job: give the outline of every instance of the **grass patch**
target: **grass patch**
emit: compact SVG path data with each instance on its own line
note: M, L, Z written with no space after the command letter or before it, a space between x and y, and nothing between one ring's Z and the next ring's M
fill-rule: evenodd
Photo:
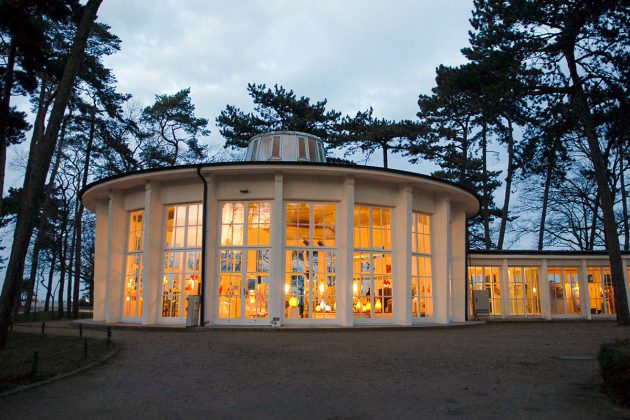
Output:
M613 398L618 403L625 406L630 407L630 339L603 344L598 355L598 360L601 368L604 388Z
M101 358L108 352L106 340L100 339L88 338L88 347L87 358L84 357L84 339L79 337L33 334L13 332L9 334L7 345L4 350L0 352L0 392L4 392L21 385L28 384L46 379L54 376L72 371ZM33 351L38 351L39 356L36 371L33 373Z

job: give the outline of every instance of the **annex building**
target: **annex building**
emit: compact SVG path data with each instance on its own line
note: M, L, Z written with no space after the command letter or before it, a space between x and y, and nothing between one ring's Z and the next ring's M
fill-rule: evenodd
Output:
M466 219L478 213L479 202L474 193L436 178L403 171L326 163L323 143L315 136L297 132L271 132L252 137L245 161L195 165L141 171L103 179L89 185L81 195L84 205L96 214L94 299L94 321L110 323L232 325L334 325L338 326L462 322L475 313L500 318L563 317L590 318L614 316L614 297L605 253L466 252ZM624 255L624 271L628 277L630 255Z

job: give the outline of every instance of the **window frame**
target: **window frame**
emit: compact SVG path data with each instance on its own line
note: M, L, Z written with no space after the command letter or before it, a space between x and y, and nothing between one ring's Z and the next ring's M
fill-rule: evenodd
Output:
M201 277L203 269L203 242L204 228L203 213L204 203L202 201L175 203L164 204L160 253L160 274L158 284L159 303L158 304L158 317L161 323L181 323L186 321L187 313L187 295L196 295L194 293L186 294L186 286L185 284L188 274L197 275L197 287L201 294ZM181 276L180 280L179 289L178 316L164 316L164 283L167 272L165 263L167 254L181 254L181 271L176 274ZM166 241L168 226L168 209L171 207L175 208L180 207L185 207L185 217L183 225L173 225L173 235L176 227L184 227L184 236L182 246L169 246ZM188 240L191 226L197 227L197 235L201 235L199 242L199 246L189 246ZM199 253L199 270L188 270L187 265L189 254L195 254ZM189 223L190 219L190 208L193 206L198 206L198 219L202 223L192 225ZM176 212L173 219L176 220ZM200 298L204 297L199 294Z
M356 220L356 212L359 211L359 221L361 208L367 208L369 216L368 227L368 247L361 247L361 230L366 228L362 225L353 224L352 247L353 251L352 272L352 302L353 322L358 324L365 323L393 323L395 318L394 297L396 292L394 288L394 251L393 242L394 222L393 218L394 208L380 205L365 204L355 201L353 208L353 220ZM381 211L387 210L389 214L389 228L374 228L374 209ZM383 283L386 277L390 277L390 295L385 295L385 283L382 287L381 295L377 298L372 290L377 291L377 276L383 276ZM363 277L367 275L370 295L369 301L364 301L367 295L363 295L364 281ZM375 230L380 231L381 239L387 246L375 247ZM381 257L384 268L382 272L376 273L376 262ZM370 272L364 272L362 258L367 255ZM361 260L359 273L355 272L357 254ZM358 229L359 243L357 248L355 238ZM369 302L369 314L364 310ZM375 301L380 299L380 308L377 312L379 304ZM391 312L387 312L387 310L391 302ZM358 287L358 281L362 283Z
M270 319L270 312L271 286L273 279L273 265L274 251L272 247L271 233L274 221L273 208L273 200L267 199L259 199L245 200L234 199L230 200L217 200L218 216L216 222L217 236L216 257L217 266L212 293L215 306L213 316L216 324L228 324L232 323L245 324L267 323ZM248 271L248 259L251 251L267 251L269 264L267 274L266 291L264 301L266 312L266 316L247 317L246 306L246 299L250 296L245 291L248 286L248 274L263 272L261 271ZM269 205L269 245L253 245L248 245L249 233L249 203L263 203ZM223 214L223 206L228 203L235 204L243 204L243 236L241 245L223 245L222 240ZM240 252L240 271L223 272L221 264L223 251ZM221 274L240 277L239 294L220 294ZM236 296L239 316L230 317L231 309L228 309L228 317L221 317L220 308L221 298L235 299ZM264 224L256 223L257 228ZM259 294L255 293L256 300Z
M433 224L431 218L431 214L419 211L412 210L412 215L411 220L412 226L411 230L412 234L411 247L411 261L410 286L411 314L412 320L416 322L433 320L435 315L434 298L435 282L434 284L432 251L433 247L432 239ZM428 232L417 232L419 217L427 217ZM423 296L421 286L427 284L422 282L428 278L430 288ZM422 244L428 235L428 251L424 246L420 247L420 239L422 238ZM428 265L428 275L421 275L421 266L425 269ZM427 308L424 317L421 311L423 300ZM415 285L417 297L413 292ZM416 315L414 315L414 304L416 309ZM417 275L414 277L414 268Z
M339 274L336 267L339 254L338 247L339 240L338 233L339 203L334 201L290 200L283 200L283 247L282 264L283 270L282 283L285 306L282 316L283 320L288 323L329 323L338 319L339 312L336 308L336 304L340 299L340 290L338 283ZM327 253L324 261L328 261L331 252L334 260L334 272L320 271L309 271L313 277L306 280L313 283L315 276L324 278L326 284L323 296L332 296L327 291L329 279L333 277L335 290L335 301L331 307L334 316L325 316L325 310L323 316L314 316L317 312L313 300L316 293L312 286L308 288L308 301L313 310L308 310L308 317L288 317L291 305L289 301L293 294L291 287L287 282L288 277L294 273L300 273L304 271L287 271L287 256L295 252L304 253L308 259L308 267L313 267L314 252L322 252ZM309 212L309 232L308 245L302 243L298 245L288 243L287 211L290 204L300 205L304 204L308 206ZM334 245L319 245L314 243L314 234L316 226L334 226ZM314 217L316 204L324 207L324 216L326 211L326 206L334 205L334 225L328 224L317 224ZM318 267L322 263L318 256ZM306 271L307 261L304 262ZM287 293L287 286L290 287Z
M144 235L145 225L145 208L137 208L126 212L127 216L126 225L126 243L123 264L122 298L121 317L122 321L140 321L144 312L144 259L145 239ZM136 283L135 291L136 291L135 315L126 315L127 281L129 275L128 271L129 257L139 257L140 262L139 279ZM135 213L139 213L142 215L141 234L142 246L138 249L132 251L129 249L132 218ZM139 288L143 293L138 293Z

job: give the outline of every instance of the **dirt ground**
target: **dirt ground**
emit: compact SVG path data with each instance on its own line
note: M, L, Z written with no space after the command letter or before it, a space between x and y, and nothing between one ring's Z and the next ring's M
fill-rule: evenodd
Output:
M615 407L600 390L600 377L596 358L600 343L630 336L630 328L617 327L614 322L555 322L551 323L493 323L486 325L439 329L424 328L385 330L238 331L209 329L198 331L113 331L113 339L121 345L120 353L107 363L70 378L0 399L0 417L9 419L70 418L407 418L630 418L630 412Z

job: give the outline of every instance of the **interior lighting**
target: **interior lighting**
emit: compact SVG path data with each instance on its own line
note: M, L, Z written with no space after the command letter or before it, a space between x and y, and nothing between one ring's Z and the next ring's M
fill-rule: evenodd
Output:
M289 306L293 307L297 307L298 305L298 301L297 297L294 297L294 296L289 299Z
M325 290L325 287L323 282L321 282L319 286L319 290L321 294L323 294Z
M375 311L380 313L382 309L382 304L380 299L376 299L375 304L375 308L374 306Z
M284 288L285 294L288 294L290 289L290 287L288 283L286 283Z
M358 294L358 285L356 281L353 284L353 292L355 295Z

